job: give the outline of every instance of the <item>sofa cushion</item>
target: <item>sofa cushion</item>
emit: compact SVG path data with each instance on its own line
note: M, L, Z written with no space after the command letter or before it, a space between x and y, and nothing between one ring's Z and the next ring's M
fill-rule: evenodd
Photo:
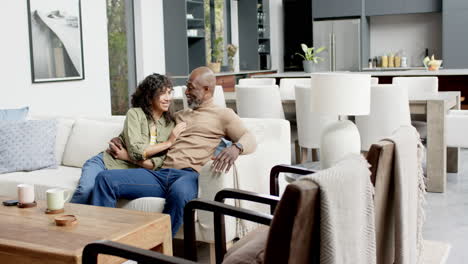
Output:
M165 203L165 199L164 198L154 197L142 197L144 198L140 198L132 200L128 200L122 199L118 201L117 206L118 208L122 208L132 210L148 212L162 212L164 208Z
M91 157L103 151L108 147L108 143L113 137L117 137L121 132L123 128L123 122L110 122L85 119L78 119L75 123L73 127L67 143L63 157L63 166L81 167Z
M0 120L3 121L24 121L28 115L29 107L22 107L24 108L14 109L0 109Z
M19 171L29 171L41 169L49 167L56 166L55 149L55 143L57 131L57 120L29 120L27 121L8 121L0 123L0 173Z
M50 169L38 170L31 172L17 172L2 174L0 174L0 194L4 196L17 197L17 191L16 186L21 183L32 184L35 186L35 191L36 199L41 200L45 200L46 198L45 191L50 188L62 188L67 190L70 192L74 191L78 183L81 173L81 168L76 168L64 166L58 166L58 169Z
M57 134L55 146L55 153L57 164L58 165L62 164L63 156L66 145L72 128L75 121L74 119L70 118L66 118L51 116L33 116L32 115L31 120L40 120L55 119L58 121L57 130Z

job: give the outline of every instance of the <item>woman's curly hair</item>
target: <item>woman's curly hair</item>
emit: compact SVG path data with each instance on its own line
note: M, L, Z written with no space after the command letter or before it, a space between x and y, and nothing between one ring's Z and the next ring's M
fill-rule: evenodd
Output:
M154 98L158 97L165 92L166 88L172 89L173 85L170 79L164 75L153 73L145 78L137 87L135 92L132 96L131 103L133 107L140 107L146 115L148 119L154 121L152 113L153 107L152 103ZM167 121L174 121L172 106L172 103L168 111L164 112L163 115Z

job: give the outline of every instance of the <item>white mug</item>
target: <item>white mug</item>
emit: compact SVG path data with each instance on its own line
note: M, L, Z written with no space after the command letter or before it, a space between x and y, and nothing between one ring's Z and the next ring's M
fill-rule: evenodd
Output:
M52 210L59 210L63 208L64 208L65 201L66 201L71 197L71 193L69 193L65 198L65 192L63 189L55 188L54 189L50 189L46 191L47 205L47 209Z
M18 195L18 199L19 203L23 204L27 204L32 203L35 201L34 190L34 185L26 184L19 184L17 187Z

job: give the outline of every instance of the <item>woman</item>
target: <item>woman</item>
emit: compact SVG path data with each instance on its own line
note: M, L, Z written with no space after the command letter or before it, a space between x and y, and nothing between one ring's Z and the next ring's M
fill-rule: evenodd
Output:
M174 121L170 105L172 98L172 83L166 76L158 74L153 74L146 77L138 86L131 100L132 108L128 110L125 121L123 130L119 137L124 148L120 148L113 143L109 141L109 148L116 149L114 156L111 155L109 150L101 153L91 158L83 165L81 177L78 185L71 200L72 203L88 204L97 174L104 170L137 168L142 167L148 169L158 170L162 166L167 149L171 147L179 135L185 128L185 123L181 123L174 127Z

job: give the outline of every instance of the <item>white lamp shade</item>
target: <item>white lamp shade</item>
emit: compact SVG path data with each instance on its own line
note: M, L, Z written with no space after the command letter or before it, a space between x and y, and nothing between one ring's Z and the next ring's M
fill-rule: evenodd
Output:
M312 112L316 112L333 115L367 115L370 111L370 96L371 76L367 74L353 73L313 73L311 76L311 108Z

